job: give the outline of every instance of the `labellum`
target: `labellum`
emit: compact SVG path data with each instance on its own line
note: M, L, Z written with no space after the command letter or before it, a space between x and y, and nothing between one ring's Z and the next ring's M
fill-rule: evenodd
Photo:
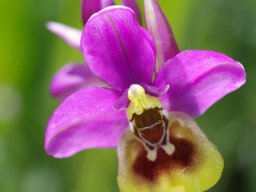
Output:
M199 192L207 190L217 182L221 174L223 167L223 159L213 144L210 143L207 138L192 118L183 113L177 112L168 113L163 109L159 100L155 97L146 94L143 88L138 85L132 85L128 91L128 95L130 100L130 104L127 110L127 115L130 121L130 129L126 130L121 139L118 147L119 169L118 181L121 192L136 191L150 192L152 191L161 192Z

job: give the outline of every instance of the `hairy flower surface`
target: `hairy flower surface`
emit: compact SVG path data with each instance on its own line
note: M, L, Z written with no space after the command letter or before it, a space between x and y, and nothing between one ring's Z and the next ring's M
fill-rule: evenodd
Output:
M135 13L132 9L122 6L113 6L106 8L90 17L85 26L82 34L81 43L82 52L91 72L106 83L109 87L91 87L83 88L66 98L54 112L48 123L45 141L45 149L51 155L58 158L68 157L82 150L90 148L105 148L118 147L119 169L118 180L120 191L167 192L199 192L207 190L217 182L223 169L223 160L215 147L211 144L191 117L196 117L203 114L208 108L224 96L237 89L245 83L245 72L243 66L238 62L223 54L211 51L195 50L188 50L179 53L175 40L166 20L156 1L151 1L150 8L146 15L154 13L153 21L147 18L148 25L152 30L147 31L137 22ZM171 45L164 46L164 35ZM154 22L155 17L165 22ZM156 36L156 29L163 34ZM161 60L157 59L159 55L164 55ZM159 23L156 25L149 22Z

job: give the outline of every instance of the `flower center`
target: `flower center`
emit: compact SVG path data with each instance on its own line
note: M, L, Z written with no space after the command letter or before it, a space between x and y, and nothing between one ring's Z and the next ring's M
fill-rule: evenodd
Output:
M130 128L135 135L140 139L148 152L147 157L149 160L154 161L156 158L157 153L157 149L160 147L169 155L173 154L175 149L173 145L169 142L168 119L168 113L164 110L160 101L158 98L151 96L145 93L145 91L143 87L137 84L132 84L128 90L128 96L130 103L127 109L126 113L130 123Z

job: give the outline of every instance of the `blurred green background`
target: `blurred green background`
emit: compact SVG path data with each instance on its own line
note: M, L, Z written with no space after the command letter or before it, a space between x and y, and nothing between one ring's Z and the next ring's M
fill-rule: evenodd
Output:
M47 155L43 148L45 128L49 117L59 102L49 96L48 87L52 75L64 64L71 61L83 61L81 54L67 45L57 37L46 30L45 25L47 21L58 21L78 28L82 27L80 19L80 1L64 0L42 0L38 1L28 0L0 0L0 9L1 26L0 35L0 192L114 192L118 191L116 180L117 168L117 159L115 150L87 150L67 159L55 159ZM225 160L225 167L223 175L217 185L209 191L214 192L256 192L256 120L255 116L256 106L255 93L256 85L255 81L256 65L256 0L160 0L163 10L167 15L181 49L210 49L225 53L244 64L247 72L247 84L237 91L227 96L215 105L196 121L212 141L217 145ZM142 6L142 0L138 1Z

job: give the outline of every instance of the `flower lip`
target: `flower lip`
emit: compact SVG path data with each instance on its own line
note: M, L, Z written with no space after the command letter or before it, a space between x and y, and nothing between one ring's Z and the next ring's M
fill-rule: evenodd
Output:
M168 128L169 138L175 147L175 151L170 155L162 148L158 148L156 159L152 162L147 155L148 152L143 145L134 135L130 130L126 130L121 139L118 147L119 167L118 181L121 191L129 192L130 191L172 191L171 189L181 186L186 191L206 191L216 183L219 179L223 169L223 159L215 147L207 138L195 122L190 117L185 114L177 112L172 112L168 120L169 122ZM212 173L208 177L208 173Z
M157 157L155 161L150 161L147 157L147 151L143 150L134 162L133 166L133 170L135 174L141 178L146 181L155 183L160 178L158 177L166 171L164 170L167 170L171 172L177 170L183 170L188 168L195 164L193 157L196 155L196 149L194 145L190 142L184 139L173 138L171 135L170 140L175 147L175 149L174 153L170 156L161 148L158 148L157 155Z

